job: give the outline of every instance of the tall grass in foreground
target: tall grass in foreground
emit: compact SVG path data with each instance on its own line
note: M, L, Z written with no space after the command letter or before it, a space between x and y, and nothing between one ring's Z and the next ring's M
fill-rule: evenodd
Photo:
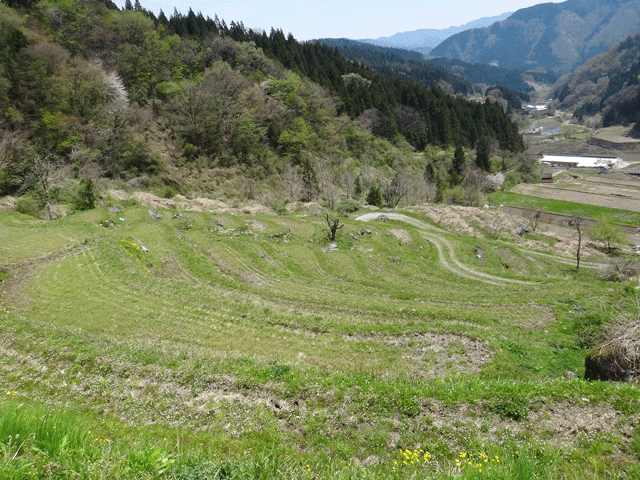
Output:
M504 480L526 480L540 478L548 480L565 479L603 478L606 474L604 465L586 461L567 468L568 453L536 444L514 444L502 446L489 446L490 454L483 451L472 453L465 451L439 457L421 449L399 451L374 465L353 465L344 461L334 461L326 457L300 463L293 458L280 456L272 451L263 453L253 458L220 461L209 461L179 465L169 477L173 480L272 479L336 479L340 480L381 479L402 480L415 479L472 480L481 479ZM637 478L638 470L630 470L615 478ZM493 453L496 451L505 452L503 456Z
M123 478L159 478L166 473L174 462L165 449L138 443L131 446L114 448L110 439L97 436L79 416L68 410L53 411L49 408L30 406L12 400L0 402L0 480L41 478L98 479ZM8 392L7 397L13 397L15 392Z
M63 411L59 413L53 413L48 410L25 407L21 404L12 403L0 410L0 442L4 445L13 445L16 449L15 455L19 455L24 448L31 448L50 457L57 457L67 452L89 457L95 456L96 450L89 440L91 434L77 418Z
M53 412L48 409L28 406L11 400L0 404L0 445L2 449L0 457L0 478L32 478L35 472L43 477L55 470L58 476L67 472L81 473L75 468L94 461L102 454L99 447L100 440L91 436L91 431L75 416L66 411ZM7 392L7 397L13 397L16 392Z
M609 468L595 458L575 460L570 451L510 438L492 445L465 450L432 454L421 448L394 451L383 457L377 456L354 464L348 459L334 459L324 455L310 458L308 454L283 454L282 446L275 445L259 453L248 455L242 453L222 459L195 452L173 455L163 448L145 443L132 443L126 446L115 444L127 442L102 439L94 435L81 418L66 410L55 411L42 407L27 406L12 399L0 401L0 478L4 480L45 478L66 479L166 479L176 480L325 479L353 480L358 479L487 479L521 480L537 478L554 479L603 478ZM636 478L640 471L633 468L616 472L618 478Z

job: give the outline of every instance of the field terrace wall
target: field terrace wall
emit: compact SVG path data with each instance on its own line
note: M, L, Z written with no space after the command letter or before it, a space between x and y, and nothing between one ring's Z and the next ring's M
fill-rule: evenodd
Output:
M588 145L596 146L610 150L629 150L634 149L640 147L640 141L632 142L613 142L611 141L593 137L591 137L587 142Z

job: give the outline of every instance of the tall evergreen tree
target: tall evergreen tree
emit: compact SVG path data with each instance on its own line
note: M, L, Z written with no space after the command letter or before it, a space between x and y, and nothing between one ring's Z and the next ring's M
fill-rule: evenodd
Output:
M124 10L131 11L135 10L134 9L133 5L131 1L132 0L126 0L124 6Z
M363 188L361 179L360 175L358 175L355 180L354 194L355 198L360 198L363 192Z
M169 21L163 11L161 9L159 16L158 15L158 20L160 24L166 27L168 24L169 26Z
M482 170L486 172L490 170L489 142L487 137L482 137L478 142L476 149L476 157L475 162L478 167Z
M379 207L382 207L383 203L382 194L380 188L373 184L370 189L368 195L367 193L366 202L367 204Z
M454 154L453 165L454 170L457 174L462 175L464 171L465 167L465 156L464 151L462 147L458 145L455 150Z
M202 33L199 30L198 25L197 18L195 14L191 8L190 8L188 13L186 17L186 30L189 36L198 36Z
M465 156L464 151L462 147L458 145L455 150L451 168L449 172L450 176L450 181L452 186L459 185L463 178L465 167Z

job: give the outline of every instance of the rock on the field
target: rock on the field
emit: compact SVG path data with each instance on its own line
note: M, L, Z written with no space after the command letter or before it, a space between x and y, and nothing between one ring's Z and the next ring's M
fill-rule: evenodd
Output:
M149 208L148 213L153 219L155 221L162 218L162 214L155 212L150 209Z

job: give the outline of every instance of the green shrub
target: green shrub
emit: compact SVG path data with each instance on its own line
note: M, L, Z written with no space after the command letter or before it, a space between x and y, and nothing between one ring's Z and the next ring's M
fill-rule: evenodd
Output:
M337 204L335 211L340 214L345 213L353 213L359 210L360 206L360 202L356 200L352 199L348 199L342 201Z
M271 206L272 209L279 215L286 215L288 212L286 206L283 202L279 201L274 201Z
M521 421L527 418L529 414L529 408L525 401L517 398L510 398L506 399L497 399L489 405L489 409L493 412L499 415L502 419L507 420Z
M176 196L178 192L172 187L168 185L166 185L163 189L161 193L161 197L168 199L172 198Z
M370 189L368 195L367 193L366 202L367 204L379 207L382 207L383 202L382 197L382 193L379 187L373 185Z
M508 191L513 187L519 183L517 177L513 172L509 172L506 176L502 188L503 191Z
M38 217L41 207L36 199L30 196L23 196L16 201L16 205L15 209L17 212L35 217Z
M91 179L85 179L82 183L74 199L74 206L75 210L80 211L89 210L95 208L96 193L95 189L95 185Z
M183 147L183 158L188 162L193 162L197 157L199 153L199 151L197 147L189 143L185 143Z
M459 185L455 187L444 189L442 193L443 201L448 204L456 205L460 205L464 203L463 192Z

